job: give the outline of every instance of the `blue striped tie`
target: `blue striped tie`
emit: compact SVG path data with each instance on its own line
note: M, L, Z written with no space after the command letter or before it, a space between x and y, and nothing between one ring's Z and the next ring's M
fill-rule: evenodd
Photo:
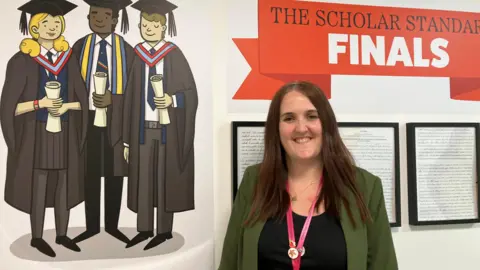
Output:
M149 72L148 81L149 81L148 86L147 101L153 111L156 107L154 101L154 95L155 97L154 90L152 84L150 80L151 76L155 75L156 73L156 65L153 65L155 66L149 68ZM151 49L150 50L150 54L153 55L154 55L155 51L155 49L153 48Z
M97 63L96 72L103 72L107 74L106 90L108 90L109 89L108 62L106 47L107 43L106 40L102 39L100 42L100 48L99 55Z
M53 57L52 58L53 54L51 51L48 51L47 53L47 57L49 61L52 65L54 64ZM55 81L56 79L54 74L50 71L48 71L48 80L51 81Z

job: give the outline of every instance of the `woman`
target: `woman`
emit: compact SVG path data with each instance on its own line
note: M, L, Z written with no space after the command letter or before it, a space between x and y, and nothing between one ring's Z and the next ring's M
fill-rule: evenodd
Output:
M383 196L381 182L379 178L364 170L355 166L352 158L340 137L334 113L327 99L318 87L308 82L293 82L283 86L272 99L265 127L265 151L262 163L247 168L235 200L226 235L219 270L292 269L367 270L391 270L398 269L396 256Z
M77 6L64 0L32 0L18 9L23 11L21 22L21 29L24 33L28 31L32 37L23 40L20 45L20 50L9 60L0 105L1 127L8 149L7 173L5 192L5 201L13 207L30 215L32 235L31 246L48 256L55 257L55 253L47 242L43 240L43 232L45 207L54 207L55 211L56 243L74 251L81 250L67 235L70 209L83 201L83 172L84 167L83 148L88 120L87 93L81 78L79 69L68 43L62 35L65 29L64 15ZM61 131L47 130L47 122L49 115L60 118ZM60 98L49 99L46 94L46 85L60 85ZM32 17L27 26L25 13L30 13Z

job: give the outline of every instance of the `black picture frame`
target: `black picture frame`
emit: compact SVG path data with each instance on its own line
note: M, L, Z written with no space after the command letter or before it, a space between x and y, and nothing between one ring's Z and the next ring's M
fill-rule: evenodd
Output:
M394 189L393 194L394 198L392 199L394 204L393 209L387 209L386 208L387 212L392 211L395 217L395 221L389 222L391 227L401 227L402 224L401 219L401 190L400 179L401 175L400 168L400 150L399 127L399 122L338 122L339 129L344 128L355 128L355 127L392 129L394 138L393 137L394 149L394 163L393 167L394 171L394 177L392 185ZM383 187L383 188L385 192L385 187Z
M391 227L401 227L401 201L400 194L401 196L400 183L400 167L399 144L399 123L395 122L338 122L339 128L346 127L357 127L380 128L392 128L394 136L394 152L395 150L394 159L394 170L395 168L394 177L394 204L395 204L394 208L395 222L390 222ZM232 121L232 188L233 200L235 199L239 186L241 180L239 176L238 155L239 154L238 150L239 128L246 127L259 128L261 129L265 127L265 121Z
M479 198L480 192L478 181L480 177L480 123L468 122L411 122L406 124L407 154L407 160L408 192L409 194L408 199L409 205L408 209L409 217L409 224L415 226L436 225L459 224L480 223L480 202ZM474 165L476 168L476 178L474 190L477 194L476 197L477 201L475 205L477 218L467 219L442 219L423 221L419 219L418 214L419 210L417 204L418 199L417 188L417 171L416 132L417 128L451 128L461 127L467 127L475 129L474 136L475 143L474 150L476 161Z
M264 128L265 121L232 121L232 187L233 201L235 198L239 187L240 181L238 175L239 171L238 164L238 129L244 127L253 127Z

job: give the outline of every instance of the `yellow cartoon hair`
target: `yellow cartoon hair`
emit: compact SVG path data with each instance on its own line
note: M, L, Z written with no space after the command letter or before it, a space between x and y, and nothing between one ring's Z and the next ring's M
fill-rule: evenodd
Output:
M158 13L151 13L143 12L142 11L141 16L148 21L153 22L160 22L161 25L165 25L167 20L166 21L166 16Z
M33 27L39 27L41 21L45 19L49 14L45 13L40 13L31 17L28 28L30 34L32 38L24 38L20 44L20 49L23 53L28 54L32 57L35 57L39 55L41 50L40 44L38 42L39 34L33 32ZM60 52L68 50L70 44L67 42L62 34L64 33L65 29L65 21L63 16L59 16L61 23L61 33L60 37L54 40L54 49Z

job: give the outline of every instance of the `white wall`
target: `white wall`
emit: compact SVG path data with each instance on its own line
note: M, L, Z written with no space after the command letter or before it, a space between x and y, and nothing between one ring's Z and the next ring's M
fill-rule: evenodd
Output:
M337 121L379 121L386 122L395 121L400 123L401 201L402 212L401 219L402 227L392 229L400 270L423 270L427 269L444 270L458 269L467 270L478 270L478 256L480 248L480 224L474 225L459 225L425 226L414 228L408 225L408 204L406 164L405 122L415 121L442 122L448 121L455 122L480 122L480 113L458 114L358 114L343 114L337 112ZM228 81L229 75L236 64L231 64L226 68L225 59L231 57L242 58L238 55L234 56L229 55L230 35L228 26L224 23L228 14L228 2L234 0L224 1L218 0L214 8L218 11L215 20L216 29L215 40L215 52L213 64L214 109L214 156L215 244L215 268L219 264L223 240L230 213L232 200L231 193L232 188L231 141L231 121L264 121L266 117L266 111L264 102L251 102L259 104L256 108L261 108L252 113L232 114L227 101L231 96L232 90L232 83ZM334 0L328 2L422 8L480 12L480 3L476 1L440 1L428 0L422 1L410 0L406 1L384 0ZM427 89L432 86L425 80L418 83L424 83L423 87ZM249 70L247 66L239 76L245 76ZM243 33L238 37L257 37ZM353 88L358 86L352 83L344 86ZM238 79L234 87L238 87L242 80ZM245 25L250 26L253 21L245 21ZM416 104L418 109L421 105L416 99ZM256 18L256 16L248 16L248 19ZM397 82L401 83L402 79L396 78ZM385 85L386 89L394 85Z

